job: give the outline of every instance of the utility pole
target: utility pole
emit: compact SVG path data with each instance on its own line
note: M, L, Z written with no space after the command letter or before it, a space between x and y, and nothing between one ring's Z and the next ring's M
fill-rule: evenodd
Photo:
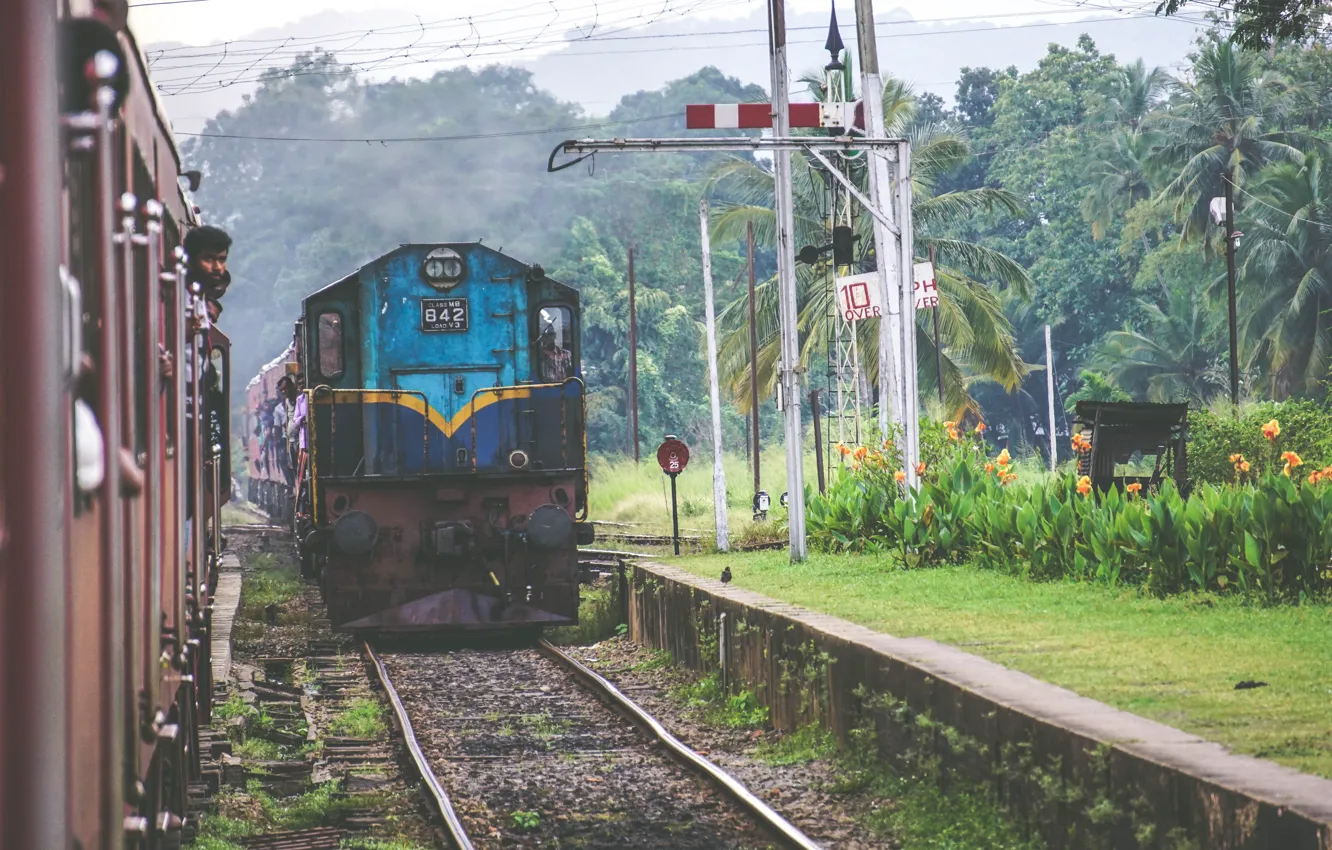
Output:
M702 265L705 294L705 311L714 461L714 506L716 541L717 550L725 552L729 550L726 483L723 462L722 432L717 343L707 201L705 197L700 202L699 210L702 252Z
M761 489L759 418L759 395L757 383L757 341L755 289L754 240L753 223L749 222L747 226L748 319L749 323L749 346L751 377L751 411L750 415L753 453L753 480L755 497Z
M903 144L897 151L896 193L899 234L899 261L901 312L902 319L899 380L902 385L903 455L906 467L906 482L912 486L918 484L920 404L918 381L917 330L914 283L913 226L911 211L912 203L912 189L910 177L910 144Z
M933 315L933 332L936 355L938 394L939 401L942 406L945 402L943 368L943 357L940 339L939 316L940 306L936 296L936 303L932 311ZM929 246L929 262L936 281L936 294L937 290L938 271L935 264L936 260L936 251L934 246Z
M791 150L778 148L774 153L775 207L779 303L781 323L781 349L779 371L782 392L787 473L788 519L791 562L803 562L806 557L801 405L799 373L799 351L791 161ZM774 137L788 138L790 125L784 0L769 0L771 85Z
M821 432L821 420L822 416L819 402L820 391L815 388L810 391L810 402L814 427L815 458L819 491L821 495L826 492L825 465Z
M902 378L906 370L913 365L903 360L903 327L907 320L902 311L902 274L898 245L894 231L898 221L892 198L892 183L889 160L878 151L868 151L869 200L884 216L874 216L874 246L886 316L880 319L879 348L879 426L882 434L887 435L893 422L901 427L903 441L909 445L906 410L907 399ZM859 59L861 70L861 92L866 138L886 138L872 0L856 0L855 6ZM903 460L908 481L914 482L915 472L909 449L904 445ZM914 314L914 300L909 309Z
M1239 377L1238 354L1237 322L1234 209L1233 190L1236 171L1233 166L1225 177L1225 230L1228 290L1230 392L1232 404L1238 408L1239 398Z
M1044 330L1045 334L1048 410L1048 421L1050 456L1050 468L1053 473L1056 469L1057 459L1057 444L1055 432L1056 423L1054 365L1052 350L1051 326L1046 324Z
M640 460L638 401L636 299L634 259L634 248L631 244L628 249L629 329L629 421L634 460L637 465Z

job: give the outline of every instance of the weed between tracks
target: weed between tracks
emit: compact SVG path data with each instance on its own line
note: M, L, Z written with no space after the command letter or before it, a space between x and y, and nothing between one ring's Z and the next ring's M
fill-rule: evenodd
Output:
M214 706L214 728L225 729L232 748L221 765L226 783L213 801L213 809L201 819L191 847L195 850L242 850L245 838L275 832L333 826L349 831L340 846L345 850L423 850L434 845L432 830L414 814L421 811L392 764L348 762L330 754L324 735L365 740L371 748L389 746L383 713L353 655L321 665L306 658L312 642L327 643L335 638L314 624L321 611L315 590L302 584L291 553L280 540L274 551L252 551L272 545L238 532L232 536L244 566L241 609L233 629L236 679L226 700ZM317 733L311 740L311 723Z
M382 716L382 708L376 700L368 698L359 698L351 700L346 709L332 719L328 729L335 735L358 738L378 738L386 735L387 727Z

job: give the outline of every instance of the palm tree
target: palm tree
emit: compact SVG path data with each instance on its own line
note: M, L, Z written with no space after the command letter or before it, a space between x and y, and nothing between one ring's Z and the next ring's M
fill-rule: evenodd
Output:
M1243 248L1241 301L1245 338L1252 341L1252 361L1267 377L1267 390L1273 398L1315 393L1332 365L1332 297L1332 171L1319 153L1309 153L1301 164L1281 163L1270 167L1256 180Z
M1143 300L1138 302L1143 315L1137 329L1131 323L1122 330L1108 334L1091 363L1092 368L1105 372L1117 386L1151 402L1206 401L1221 387L1214 365L1218 354L1216 317L1199 293L1176 292L1167 295L1164 309L1155 302Z
M1300 163L1304 154L1289 143L1290 134L1269 128L1280 127L1286 104L1286 82L1279 77L1261 70L1256 56L1225 41L1204 45L1194 66L1194 80L1176 80L1176 96L1170 111L1152 115L1147 123L1162 134L1163 141L1152 159L1176 175L1162 190L1163 197L1174 201L1176 216L1183 220L1182 237L1189 241L1207 234L1210 200L1224 195L1226 176L1232 174L1237 191L1270 163L1284 161Z
M1141 130L1120 130L1111 133L1097 149L1097 163L1092 175L1096 182L1093 188L1083 200L1081 210L1083 217L1091 224L1093 239L1102 239L1113 221L1137 204L1152 198L1152 183L1148 175L1153 146L1158 142L1156 134ZM1144 233L1144 249L1150 250Z
M886 78L883 99L887 133L908 137L912 144L915 245L917 255L936 248L946 407L955 414L976 407L966 388L975 376L993 379L1011 391L1029 371L1016 350L1010 326L995 291L981 280L1012 287L1025 297L1031 284L1025 269L1001 253L980 245L943 235L948 226L982 211L1018 212L1018 201L1003 189L985 188L935 195L935 181L966 163L971 147L960 134L945 127L914 123L916 102L908 85ZM757 243L768 247L775 243L774 186L772 170L753 160L730 157L713 172L712 188L726 193L711 229L714 241L743 240L747 225L753 224ZM848 207L839 200L839 210L825 209L832 180L814 160L798 153L792 157L796 244L824 245L834 217L843 224ZM798 265L799 323L803 338L802 364L807 366L836 333L836 319L827 282L830 260L811 266ZM720 318L723 336L719 357L724 378L742 410L749 404L747 305L743 298L725 307ZM776 281L768 280L757 287L758 379L765 389L774 385L779 344ZM878 320L867 320L856 323L860 358L870 381L877 380ZM922 389L936 388L939 379L933 336L916 324ZM823 89L822 78L804 77L821 99L831 91L852 99L849 70ZM859 186L867 185L864 158L841 161L839 168ZM853 218L859 245L873 245L871 216L863 214Z
M1132 63L1121 68L1114 74L1104 79L1100 87L1101 102L1093 114L1100 121L1116 124L1132 133L1137 132L1142 122L1161 101L1170 87L1171 78L1162 67L1147 68L1141 58Z
M1082 370L1079 375L1081 385L1078 390L1070 394L1065 401L1065 412L1070 415L1074 415L1078 403L1085 401L1100 402L1124 402L1131 401L1132 397L1103 374L1090 370Z

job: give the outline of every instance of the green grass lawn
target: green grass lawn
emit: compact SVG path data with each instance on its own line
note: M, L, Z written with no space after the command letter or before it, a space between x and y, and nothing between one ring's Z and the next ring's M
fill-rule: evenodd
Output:
M645 455L637 466L630 460L593 456L589 469L590 520L639 525L637 532L647 534L670 534L671 525L670 481L658 465L654 456ZM696 448L685 470L677 479L677 496L679 507L681 534L703 536L711 547L715 531L713 503L713 458L709 447ZM752 523L753 474L743 455L727 454L724 459L730 532L734 535ZM779 507L778 500L785 487L785 457L778 448L763 453L761 469L762 486L772 498L771 518L785 517L785 510ZM805 463L806 481L816 481L815 459L811 453Z
M714 578L729 564L737 585L901 637L923 636L944 642L1104 702L1216 741L1238 752L1265 758L1307 772L1332 778L1332 606L1268 607L1231 598L1195 596L1155 599L1135 592L1074 583L1037 583L965 566L904 571L888 558L813 554L805 564L791 565L784 551L662 559L698 574ZM1237 691L1233 686L1244 679L1268 682L1268 687Z

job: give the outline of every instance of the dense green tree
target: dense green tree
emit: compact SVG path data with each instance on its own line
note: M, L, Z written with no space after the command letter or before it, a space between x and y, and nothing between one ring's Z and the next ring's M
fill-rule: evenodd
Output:
M1326 0L1161 0L1156 9L1157 14L1173 15L1192 8L1200 8L1206 11L1219 10L1233 13L1236 19L1232 38L1236 43L1251 48L1267 47L1275 41L1292 40L1303 40L1321 35L1321 24L1328 12Z
M1205 43L1194 64L1190 78L1178 80L1171 108L1155 115L1152 124L1163 136L1154 158L1175 175L1161 190L1164 197L1173 201L1186 239L1201 239L1211 228L1209 209L1212 199L1223 196L1228 178L1239 191L1268 164L1281 161L1300 162L1303 153L1290 143L1291 136L1281 126L1288 104L1285 80L1261 68L1256 56L1226 42Z
M1141 317L1136 324L1109 334L1093 361L1094 367L1107 373L1119 387L1146 401L1159 402L1206 402L1220 387L1219 352L1216 342L1219 336L1217 317L1198 293L1176 292L1167 296L1164 308L1151 300L1139 301Z
M1144 120L1161 101L1168 91L1172 80L1163 68L1157 67L1147 68L1143 60L1139 59L1134 62L1116 69L1101 82L1099 90L1100 100L1095 109L1095 120L1124 128L1132 132L1138 130Z
M1255 365L1264 376L1268 396L1280 400L1292 395L1320 395L1332 361L1332 195L1332 169L1319 153L1309 153L1301 164L1279 163L1261 174L1253 187L1254 201L1246 221L1247 233L1242 241L1244 286L1241 299L1245 333Z

